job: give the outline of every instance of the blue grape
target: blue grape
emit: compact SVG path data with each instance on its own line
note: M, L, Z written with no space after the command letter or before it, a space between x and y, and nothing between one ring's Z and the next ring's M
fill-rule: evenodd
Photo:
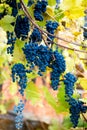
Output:
M54 34L56 29L57 29L58 25L59 25L58 22L53 21L55 22L51 21L47 21L46 25L46 29L49 33ZM51 38L52 41L54 38L54 36L48 35L48 36L50 39L47 38L47 39L49 42Z
M70 117L71 121L73 124L74 129L76 127L77 127L79 121L80 115L80 113L86 113L87 109L87 106L84 106L84 102L80 101L81 100L77 100L75 99L70 97L68 100L67 100L70 106L69 110L70 112Z
M7 0L6 2L11 8L12 6L12 15L15 17L18 13L18 9L22 8L21 7L19 2L18 4L16 0Z
M84 31L83 34L84 38L86 38L87 40L87 31Z
M59 81L59 77L55 78L57 79L51 79L51 85L53 89L53 90L57 90L58 89ZM52 75L52 74L51 73L51 75Z
M34 0L28 0L28 6L31 6L34 2Z
M45 72L47 65L48 67L52 58L52 50L47 47L48 46L39 45L36 43L29 42L31 43L26 43L23 49L23 51L27 60L28 64L33 65L33 67L36 66L39 68L39 71L44 72ZM40 72L39 73L40 75Z
M65 60L63 56L63 55L56 51L54 51L53 55L54 53L54 58L55 58L52 64L52 67L53 69L58 68L56 69L60 72L58 73L63 73L65 71L66 67Z
M48 5L47 1L41 0L43 1L37 1L37 2L34 9L34 16L36 20L43 21L43 18L42 13L44 13L46 11L47 3Z
M39 11L35 10L34 11L34 16L36 20L43 21L43 17L41 13L41 11L37 10Z
M37 2L35 6L35 10L39 10L44 13L46 10L47 5L48 5L47 1L41 0L43 1L37 1Z
M6 3L12 7L16 8L16 3L17 5L16 0L7 0Z
M26 57L27 62L31 64L32 63L36 60L36 57L38 48L38 44L36 43L26 43L23 49L23 51Z
M24 95L24 89L25 89L27 85L27 81L26 70L23 64L19 63L18 64L14 64L12 68L12 79L14 83L16 80L17 80L20 87L19 91L21 95Z
M9 54L13 54L15 41L16 41L16 38L13 32L7 32L7 45L9 45L9 47L7 47L7 53Z
M14 107L14 111L17 115L15 118L15 125L17 129L21 129L23 126L23 113L22 113L24 109L24 103L21 99L17 106Z
M26 16L24 17L20 15L18 15L16 21L15 28L14 28L16 36L18 37L16 38L22 38L22 40L25 40L27 38L28 34L28 33L30 30L30 24L28 18Z
M42 40L42 36L40 31L36 28L35 27L30 37L30 40L33 42L41 42Z
M43 0L41 2L42 6L41 10L43 13L46 12L46 8L48 4L47 1Z
M54 90L57 90L58 88L60 75L65 71L66 67L65 61L63 55L59 53L56 51L53 52L54 58L54 60L51 65L52 70L50 78L51 80L51 85Z
M28 64L33 65L33 67L36 66L39 68L38 74L41 76L42 76L42 73L40 72L45 72L46 70L47 65L48 67L52 68L53 72L52 70L51 77L51 84L53 89L56 90L58 88L59 80L61 73L63 73L65 71L66 67L64 57L61 55L63 54L61 54L56 51L53 52L53 51L46 46L40 45L39 45L36 43L35 43L29 42L31 43L26 43L23 49L23 51L27 60ZM55 60L53 60L53 55L54 57Z
M76 78L73 74L69 73L68 73L64 76L65 80L64 78L65 90L65 94L69 97L71 97L73 94L74 85L77 79Z

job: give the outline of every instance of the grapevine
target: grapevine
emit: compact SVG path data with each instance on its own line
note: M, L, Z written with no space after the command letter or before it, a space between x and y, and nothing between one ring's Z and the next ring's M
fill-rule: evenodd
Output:
M61 85L61 81L64 85L65 97L65 101L68 103L69 107L70 119L73 125L73 127L77 127L79 121L80 115L81 114L86 113L87 109L87 107L85 103L79 99L73 97L75 87L75 83L78 81L78 77L76 77L73 73L69 72L66 72L66 60L62 52L63 52L64 49L71 50L75 52L87 53L87 51L78 49L80 47L85 48L87 48L87 45L76 42L73 42L62 38L56 35L56 31L57 32L60 25L59 21L58 21L54 18L53 20L50 16L50 18L46 20L45 16L47 15L48 7L48 1L42 0L35 1L33 0L29 0L26 5L24 4L23 0L18 0L21 2L17 2L16 0L10 0L6 1L0 1L1 4L5 4L9 6L11 10L10 14L12 19L14 18L16 20L11 21L10 24L13 29L13 31L6 31L7 35L7 54L11 54L11 55L14 59L15 55L15 48L18 47L21 49L19 51L22 56L23 59L19 58L20 62L13 62L12 66L11 67L11 77L13 82L17 82L19 89L18 87L18 92L19 92L22 98L19 102L17 106L14 107L14 111L17 115L15 119L15 125L17 129L21 129L23 126L23 113L25 102L25 91L28 85L32 79L29 79L28 75L33 73L35 72L38 76L42 76L43 78L47 71L48 70L50 70L50 85L53 90L58 90ZM7 8L3 8L5 9L0 13L0 19L3 20L3 19L8 13ZM62 45L56 41L60 40L71 44L69 45L73 45L73 47L69 47L65 45ZM33 8L33 18L28 9L30 9ZM86 32L83 32L84 37L87 38L87 36ZM42 22L44 26L40 26L37 24ZM60 46L62 49L61 53L59 50ZM57 8L57 4L56 7L54 8ZM45 25L44 23L45 20ZM18 45L17 43L18 40Z

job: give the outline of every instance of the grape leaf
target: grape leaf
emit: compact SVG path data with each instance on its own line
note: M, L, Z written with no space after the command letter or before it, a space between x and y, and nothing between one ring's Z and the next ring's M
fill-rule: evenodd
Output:
M87 90L87 79L85 78L79 78L78 81L82 87L83 88L86 90Z
M87 8L87 0L82 0L82 6L86 8Z
M15 21L15 18L13 16L7 15L3 17L0 21L0 26L6 31L10 31L11 33L14 29L12 25L10 24Z
M32 73L28 73L27 76L30 80L34 79L38 77L38 75L39 74L35 73L34 69Z
M76 19L80 17L84 16L84 7L81 6L81 4L82 0L77 1L79 0L65 0L60 4L60 8L66 12L64 13L65 15L66 16L71 19Z
M48 0L48 5L52 6L56 5L56 0Z
M65 13L65 17L66 16L71 19L77 19L84 16L85 15L84 12L84 8L80 6L78 7L76 6L75 8L75 5L72 9L65 11L64 15Z
M22 48L23 47L25 42L18 39L17 39L14 47L14 51L13 56L14 54L13 61L16 62L21 62L19 61L24 62L25 57L23 53Z
M64 17L64 15L63 10L62 10L58 8L57 10L56 8L54 12L55 14L54 18L58 21Z
M34 10L33 12L34 8L34 3L33 5L27 8L33 19L34 19Z
M57 103L55 98L52 96L47 87L43 87L44 96L48 103L54 108L57 113L60 113L61 110L59 108L58 103Z
M69 107L69 106L67 102L65 100L65 87L64 83L61 83L61 86L58 90L58 95L57 93L58 101L59 105L60 103L61 111L64 112L62 111L67 112Z
M81 6L81 4L82 0L63 0L63 3L62 1L60 5L61 9L65 10L69 10L75 6Z
M46 13L51 17L55 16L54 15L54 10L51 6L47 6L47 8Z
M24 0L24 2L27 6L29 0Z
M37 101L40 101L40 94L39 90L35 84L34 84L31 80L28 84L26 89L25 90L26 99L31 100L31 101L34 105Z

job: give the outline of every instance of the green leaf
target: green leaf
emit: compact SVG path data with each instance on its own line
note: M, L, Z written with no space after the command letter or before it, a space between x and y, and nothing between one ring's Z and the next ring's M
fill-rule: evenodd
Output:
M52 6L56 5L56 0L48 0L48 5Z
M60 127L58 121L55 119L54 118L51 122L50 127L49 125L49 130L56 130L60 129Z
M20 1L20 0L16 0L18 4Z
M58 102L60 105L61 112L64 112L62 111L67 112L69 107L69 106L67 102L65 100L65 87L64 83L61 83L61 86L58 90L58 95L57 93L58 101Z
M27 76L30 80L34 79L38 77L38 75L33 69L33 72L32 73L28 73Z
M14 29L12 25L10 24L15 21L15 18L13 16L7 15L5 16L3 16L5 17L0 20L0 26L6 31L10 31L11 33Z
M25 91L26 99L31 100L33 104L34 104L40 100L40 94L39 90L35 84L31 81L30 81L27 86L26 90Z
M44 21L37 21L37 23L38 25L43 27L44 26L46 25L46 20L42 20Z
M24 2L27 6L29 0L24 0Z
M1 21L5 22L6 23L11 23L15 21L15 18L13 16L7 15L5 16L4 17Z
M54 108L57 113L61 112L60 111L60 110L55 98L51 95L47 87L43 87L44 96L48 103Z
M34 19L34 4L31 6L30 6L27 8L33 19Z
M55 9L54 14L55 12L55 16L54 16L57 21L58 21L64 17L64 14L62 10L60 9Z
M70 121L70 117L68 116L67 115L64 119L63 124L62 124L64 128L66 128L67 130L71 130L70 129L72 126L72 122Z
M4 9L4 8L3 4L0 4L0 13L3 13Z
M13 56L14 54L13 59L13 61L16 62L21 62L19 61L24 62L25 61L25 57L23 53L22 47L23 47L25 42L18 39L17 39L14 47L14 51Z

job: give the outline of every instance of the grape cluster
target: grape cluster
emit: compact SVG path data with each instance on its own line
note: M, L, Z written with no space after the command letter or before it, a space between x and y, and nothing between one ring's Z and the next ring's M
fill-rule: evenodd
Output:
M23 64L19 63L18 64L14 64L12 68L12 79L14 83L16 80L17 80L20 87L19 91L21 95L24 95L24 89L25 89L27 85L27 81L26 70Z
M71 121L73 124L74 129L78 124L79 119L80 115L80 113L86 113L87 109L87 106L84 105L84 102L77 100L73 99L75 98L70 98L68 101L70 106L69 110L71 115L70 116Z
M41 42L42 41L42 37L41 32L37 29L39 28L34 28L34 29L30 37L31 42Z
M16 14L17 16L18 10L19 9L21 8L20 3L17 3L16 0L7 0L6 2L11 8L12 6L12 14L15 18Z
M19 100L21 101L17 104L19 105L14 107L14 111L17 115L15 118L15 125L17 129L21 129L23 126L23 114L22 113L24 109L24 104L22 100Z
M31 6L34 2L34 0L28 0L28 6Z
M69 97L71 97L73 94L74 85L77 79L76 78L73 74L69 73L68 73L64 76L65 80L64 78L65 90L65 94Z
M56 29L57 29L58 25L58 22L48 21L47 21L46 25L46 29L50 34L54 34ZM51 38L46 40L50 41L50 39L53 40L54 38L54 36L48 35L49 38Z
M63 55L59 53L56 51L53 52L54 57L54 61L53 61L51 66L52 70L51 74L50 78L51 76L51 84L53 89L56 90L58 89L59 81L59 80L61 73L63 73L65 71L66 67L65 61Z
M84 38L87 39L87 31L84 31L83 34Z
M47 46L39 45L36 43L31 43L33 42L29 43L26 43L23 49L23 51L26 57L28 63L32 66L33 66L32 69L34 66L38 66L39 69L38 74L42 75L41 74L40 72L45 72L47 65L48 67L52 58L52 51L50 48L49 50Z
M43 14L46 10L47 5L48 5L47 1L41 0L43 1L40 1L38 0L35 6L34 11L34 16L36 20L43 21L43 19L42 12Z
M63 55L57 52L58 51L53 51L46 46L40 45L39 45L36 43L35 43L29 42L31 43L26 43L23 49L23 51L27 60L28 64L32 65L31 66L33 65L32 69L34 66L38 66L39 70L38 73L41 77L42 75L41 71L42 72L45 72L46 70L47 65L48 67L52 68L51 76L50 76L52 88L55 90L57 90L59 82L59 80L61 73L63 73L64 72L66 68L65 61ZM54 61L53 59L54 56Z
M20 15L18 15L16 21L15 28L14 28L16 36L18 37L16 38L22 38L22 40L25 40L27 38L28 34L28 33L30 30L30 24L28 18L26 16L24 17Z
M7 53L9 54L13 54L14 46L16 39L16 37L15 37L13 32L7 32L7 45L11 45L8 47L7 48Z
M65 80L64 78L65 89L65 93L67 96L66 95L66 100L69 104L70 108L69 109L70 113L70 117L72 124L73 122L73 127L75 127L79 124L78 123L80 117L80 113L85 113L87 110L87 106L84 105L84 102L81 101L76 99L72 98L73 93L74 85L77 79L76 78L73 74L69 73L68 73L64 76Z

